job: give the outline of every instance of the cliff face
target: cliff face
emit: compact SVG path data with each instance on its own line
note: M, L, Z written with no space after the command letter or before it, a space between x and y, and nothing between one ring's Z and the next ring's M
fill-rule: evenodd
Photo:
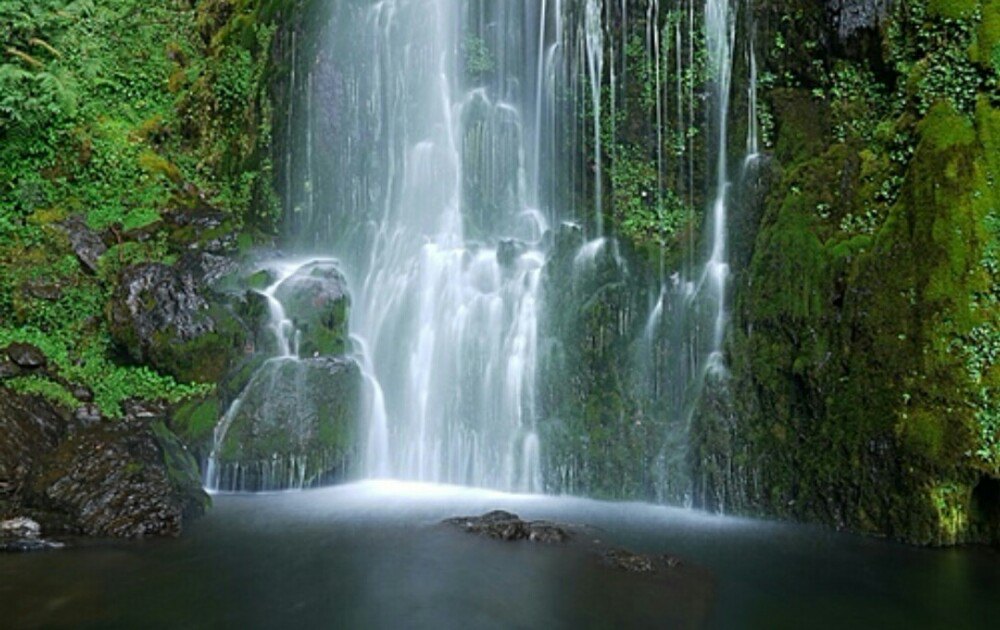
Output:
M728 344L732 377L703 399L696 417L691 458L697 502L709 508L806 520L922 543L997 541L1000 528L1000 417L998 409L1000 326L1000 239L998 78L1000 74L1000 3L994 1L820 2L759 2L753 14L760 59L761 121L774 178L753 238L749 263L739 274L734 320Z

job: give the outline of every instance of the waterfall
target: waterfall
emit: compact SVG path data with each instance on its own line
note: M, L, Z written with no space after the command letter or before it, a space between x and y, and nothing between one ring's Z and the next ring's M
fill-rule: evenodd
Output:
M710 238L710 253L697 289L710 303L713 314L707 368L720 368L722 363L721 352L726 323L728 318L726 299L730 274L727 243L728 195L730 184L728 173L728 138L729 104L732 78L735 20L730 7L730 0L707 0L705 10L705 25L709 66L714 89L712 130L715 134L715 183L711 209L707 222Z
M339 258L353 294L350 331L362 379L364 424L358 471L360 475L465 484L521 491L541 491L541 442L538 434L536 400L542 271L549 250L544 237L564 209L551 201L565 177L558 163L561 89L576 81L565 65L564 22L572 9L559 0L520 3L452 0L348 0L335 7L305 80L309 107L300 107L307 149L298 148L297 171L310 174L298 191L287 231L300 252ZM589 15L590 34L601 34L600 1ZM591 62L600 66L602 53L597 40ZM599 97L600 71L594 77L594 93Z
M675 499L683 494L683 471L668 481L685 458L683 422L694 386L711 369L722 369L723 340L728 320L729 116L736 28L736 0L645 1L345 0L330 4L291 60L287 155L277 162L285 165L285 240L299 256L336 257L351 294L349 337L362 400L353 475L464 484L516 491L575 490L608 452L566 433L568 413L587 414L586 423L602 425L602 440L631 431L631 447L653 439L643 456L658 460L645 487L656 486L655 497ZM650 183L635 188L661 225L685 211L671 244L658 226L659 260L640 261L619 234L624 202L615 190L617 169L648 158ZM581 364L591 380L552 384L552 375L579 367L558 365L567 343L589 344L597 350L585 360L616 360L639 346L644 367L623 366L609 405L585 408L598 393L573 389L598 382L600 368ZM279 344L274 361L302 354L273 293L267 300ZM748 151L756 152L755 112L750 93ZM649 132L637 132L630 120L648 116ZM705 246L703 254L694 253L697 232ZM666 266L670 246L679 254ZM751 42L750 73L756 72Z

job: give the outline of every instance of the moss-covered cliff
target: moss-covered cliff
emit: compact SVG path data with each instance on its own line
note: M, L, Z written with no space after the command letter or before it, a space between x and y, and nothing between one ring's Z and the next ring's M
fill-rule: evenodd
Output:
M804 2L759 2L754 14L761 59L762 120L776 171L747 267L740 272L729 353L733 373L725 403L701 405L691 457L698 502L708 507L808 520L927 544L997 539L1000 528L1000 425L997 412L1000 334L998 246L1000 98L1000 3L994 1Z

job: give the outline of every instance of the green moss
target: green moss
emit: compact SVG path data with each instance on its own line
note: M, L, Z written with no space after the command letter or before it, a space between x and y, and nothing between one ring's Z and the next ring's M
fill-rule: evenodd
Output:
M24 376L11 379L4 382L5 386L16 392L28 394L36 394L59 406L73 410L81 405L64 386L47 378L39 376Z
M980 7L980 0L927 0L927 11L929 15L958 20L972 17Z
M190 443L197 444L210 438L213 430L221 417L221 411L218 398L214 396L196 398L188 401L174 411L172 418L171 427L183 438Z

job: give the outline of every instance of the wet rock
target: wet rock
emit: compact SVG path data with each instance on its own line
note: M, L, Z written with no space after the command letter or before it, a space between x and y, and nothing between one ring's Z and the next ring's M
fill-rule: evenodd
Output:
M94 393L89 387L75 383L71 388L71 393L75 399L83 403L91 403L94 399Z
M678 558L669 554L651 555L638 554L626 549L610 547L594 536L591 528L570 526L544 521L525 521L515 514L501 510L495 510L480 516L464 516L446 519L445 524L459 527L467 532L502 541L527 541L547 543L566 543L569 548L585 553L606 567L631 573L656 575L661 577L676 576L676 572L690 569ZM703 571L691 566L696 574Z
M200 513L207 499L200 486L196 464L158 418L140 418L133 414L121 420L105 421L92 406L84 405L91 417L69 416L40 398L0 389L0 519L27 514L40 529L21 519L5 524L7 544L16 550L51 547L30 541L32 532L120 537L169 536L180 534L183 519Z
M604 553L602 557L607 564L626 571L636 573L649 573L654 571L654 564L652 558L621 549L613 549Z
M353 360L341 357L321 357L310 359L272 359L259 368L250 381L239 400L229 412L229 422L219 454L219 488L249 491L271 490L315 485L332 481L340 477L353 457L357 440L357 404L361 382L360 370Z
M527 250L527 246L523 242L512 239L501 240L497 248L497 261L500 266L506 268L511 268L515 265L518 258Z
M39 397L20 395L0 387L0 483L11 493L16 493L23 485L32 471L39 468L43 459L57 447L67 431L67 419L59 412Z
M147 424L131 418L120 421L99 423L75 432L72 439L63 441L47 460L44 466L33 475L27 492L30 504L44 511L71 516L72 529L89 536L132 538L154 536L175 536L180 534L184 515L197 513L199 506L190 504L190 498L179 492L171 479L155 434Z
M20 517L0 522L0 552L29 552L63 548L63 543L41 539L41 526L34 520L24 517Z
M124 270L109 309L109 325L113 338L136 361L149 364L182 380L214 383L222 378L234 357L242 353L246 340L252 337L255 324L245 324L227 304L228 297L215 293L211 288L212 283L235 268L234 263L226 258L204 254L194 254L183 258L174 266L157 263L132 266Z
M837 30L837 34L841 41L846 41L861 30L877 30L880 23L884 18L889 7L890 0L827 0L827 9Z
M237 248L239 234L226 214L206 207L187 211L177 211L167 214L166 219L171 230L169 241L176 247L190 250L221 254L232 252Z
M62 222L60 226L67 236L73 251L85 269L93 273L97 273L99 259L108 249L99 234L88 227L85 220L82 216L76 215Z
M47 359L42 350L36 346L25 343L12 343L6 349L7 355L14 364L21 368L32 370L42 368L47 364Z
M25 553L60 549L65 547L64 543L37 538L16 538L6 539L0 536L0 552L11 553Z
M571 536L568 529L556 524L544 521L524 521L515 514L501 510L495 510L481 516L466 516L447 519L445 523L462 527L465 531L482 535L499 540L510 541L528 540L533 542L552 543L562 543L568 541Z
M37 522L25 517L19 517L0 522L0 535L19 537L36 537L40 535L41 531L41 527Z
M79 426L83 427L87 427L100 422L103 418L101 411L95 404L90 403L86 403L79 406L74 413L74 418Z
M316 261L301 268L277 288L275 296L282 304L287 314L292 317L296 327L300 332L299 350L302 357L342 355L346 350L348 337L347 328L350 304L346 280L334 261Z

